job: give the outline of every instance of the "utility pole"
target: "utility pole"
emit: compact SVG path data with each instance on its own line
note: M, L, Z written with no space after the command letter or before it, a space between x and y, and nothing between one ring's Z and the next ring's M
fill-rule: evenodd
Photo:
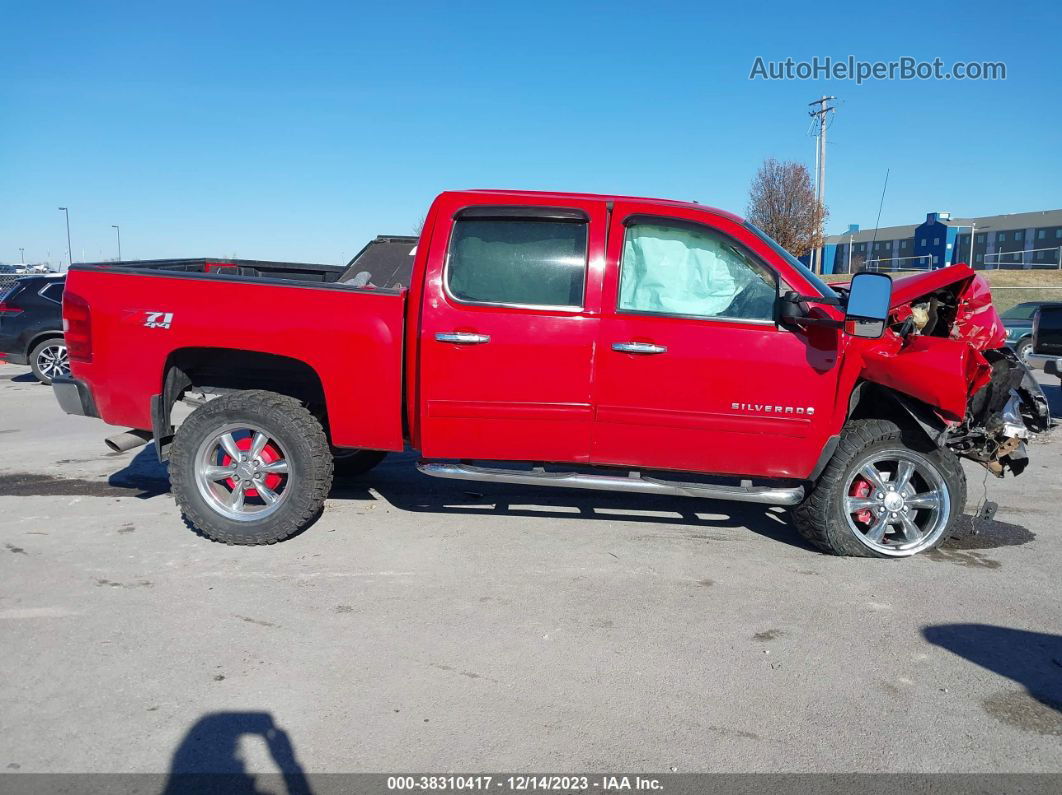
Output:
M25 248L21 247L19 248L20 254L20 258L21 264L25 264L24 255L24 249Z
M68 208L64 207L59 207L58 209L64 212L66 217L66 228L68 243L68 258L67 271L72 263L72 257L73 253L71 243L70 236L69 215Z
M828 104L835 96L824 96L808 104L813 108L808 114L813 118L818 117L819 128L817 135L816 162L816 198L820 212L825 205L826 141L827 120L828 114L837 110ZM820 244L813 250L812 261L812 270L817 273L821 273L823 269L823 248ZM823 235L822 223L820 218L819 224L818 235Z
M122 258L121 253L120 229L119 225L112 225L112 227L116 229L117 238L118 258L118 262L121 262Z

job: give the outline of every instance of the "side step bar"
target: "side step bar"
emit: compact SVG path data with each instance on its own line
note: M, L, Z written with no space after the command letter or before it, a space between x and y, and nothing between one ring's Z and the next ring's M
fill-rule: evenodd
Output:
M417 469L428 476L463 480L488 481L527 485L601 490L619 492L659 494L745 502L784 506L791 506L800 502L804 495L804 487L780 488L686 483L633 475L628 477L575 473L499 469L456 463L422 462L417 463Z

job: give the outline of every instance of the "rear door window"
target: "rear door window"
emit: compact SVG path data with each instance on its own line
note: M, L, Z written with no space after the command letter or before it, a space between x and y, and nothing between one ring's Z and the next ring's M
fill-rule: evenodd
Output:
M534 307L582 308L587 258L587 222L583 220L520 218L458 218L454 223L445 275L447 290L454 299L466 303Z

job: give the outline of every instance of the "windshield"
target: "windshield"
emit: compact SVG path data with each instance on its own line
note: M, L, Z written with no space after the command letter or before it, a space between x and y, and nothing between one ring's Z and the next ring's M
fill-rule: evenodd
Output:
M807 280L813 284L822 297L831 298L837 298L838 294L824 281L768 235L750 222L746 221L744 225L752 231L795 269L799 271Z
M1027 320L1031 320L1032 317L1039 305L1035 303L1027 303L1023 304L1019 304L1005 311L1000 317L1004 320L1010 320L1014 321Z

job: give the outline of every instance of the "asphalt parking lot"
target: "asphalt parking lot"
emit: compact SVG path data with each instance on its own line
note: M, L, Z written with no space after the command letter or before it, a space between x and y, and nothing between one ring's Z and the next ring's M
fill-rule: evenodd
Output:
M91 772L228 769L235 759L258 771L296 764L307 772L503 770L526 771L1062 771L1062 526L1062 436L1034 445L1030 470L1019 479L987 480L987 497L1000 503L995 521L927 556L903 561L840 559L817 553L802 542L779 509L691 500L434 481L414 472L411 455L393 457L368 477L337 483L322 519L295 539L267 548L225 547L197 536L182 523L152 449L109 455L101 440L110 430L97 420L65 416L25 368L1 366L0 382L0 770ZM983 497L984 470L969 464L971 510ZM1062 413L1058 379L1044 379L1056 416Z

